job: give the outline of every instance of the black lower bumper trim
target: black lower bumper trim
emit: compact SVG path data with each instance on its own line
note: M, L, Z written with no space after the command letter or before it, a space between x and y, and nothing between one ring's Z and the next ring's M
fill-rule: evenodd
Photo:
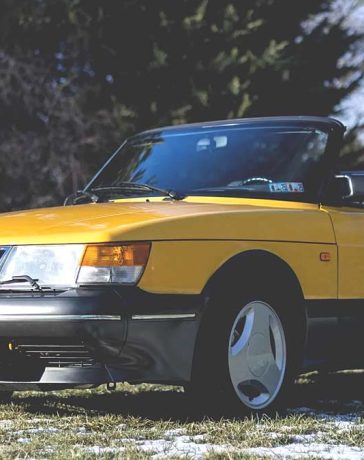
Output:
M110 382L124 381L126 376L121 370L110 367L98 366L98 367L78 369L80 368L45 368L40 378L28 381L18 380L0 380L0 390L22 391L27 390L44 390L58 388L69 388L81 386L95 386Z
M113 381L181 383L190 381L194 350L202 304L200 296L159 295L146 293L136 288L119 289L111 288L71 289L58 294L31 293L27 294L0 294L0 386L12 381L19 385L29 383L36 385L69 385L98 384ZM58 356L54 347L61 342L66 346L70 345L83 346L92 361L92 366L85 371L82 360L67 359L67 350L60 351ZM24 344L30 347L47 345L52 348L52 354L43 349L41 353L25 351Z

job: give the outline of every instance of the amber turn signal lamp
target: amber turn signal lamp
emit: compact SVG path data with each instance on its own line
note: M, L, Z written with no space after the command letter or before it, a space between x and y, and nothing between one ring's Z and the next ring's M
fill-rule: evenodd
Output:
M93 244L87 245L85 251L81 264L81 266L100 267L138 266L145 266L149 256L150 248L150 244L146 243L131 243L133 244L114 245L108 244L104 245L100 244Z
M331 261L331 254L328 252L321 252L320 255L320 261L324 262L328 262Z

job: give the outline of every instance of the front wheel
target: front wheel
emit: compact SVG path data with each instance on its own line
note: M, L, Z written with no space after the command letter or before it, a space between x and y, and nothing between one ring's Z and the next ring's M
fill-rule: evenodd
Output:
M281 321L275 310L268 303L256 300L250 302L242 308L235 318L229 334L228 357L228 371L230 380L236 395L242 403L250 409L257 410L266 408L274 401L282 386L286 371L287 359L287 350L285 334Z
M222 299L213 302L212 309L203 322L196 353L190 393L208 403L209 409L219 401L219 410L243 414L247 412L271 412L285 405L292 384L297 373L302 345L301 325L297 312L295 302L285 300L277 295L264 294L260 288L254 293L238 295L227 309Z

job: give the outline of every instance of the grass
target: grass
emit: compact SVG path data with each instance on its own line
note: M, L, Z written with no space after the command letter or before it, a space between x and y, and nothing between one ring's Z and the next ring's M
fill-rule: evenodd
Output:
M329 375L312 374L304 377L296 384L294 403L287 411L273 417L220 418L199 413L180 388L145 385L132 386L127 384L118 385L117 391L110 393L104 388L43 393L37 392L16 393L11 403L0 407L0 459L22 458L77 459L101 459L198 458L216 459L264 458L270 451L259 451L255 448L275 449L298 444L307 445L319 443L329 446L340 446L364 448L364 407L362 403L364 391L364 373L337 373Z

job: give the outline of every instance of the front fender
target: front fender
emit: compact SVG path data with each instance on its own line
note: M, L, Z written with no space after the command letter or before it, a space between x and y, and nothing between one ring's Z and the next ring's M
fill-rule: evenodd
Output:
M279 257L286 262L295 274L301 286L304 297L308 299L335 298L337 294L337 250L335 244L287 242L237 241L202 241L161 241L153 242L150 257L144 274L139 283L139 287L147 292L169 294L198 294L202 292L208 281L215 272L233 257L244 252L260 250L265 251ZM321 262L320 257L320 252L328 252L332 255L330 262Z

